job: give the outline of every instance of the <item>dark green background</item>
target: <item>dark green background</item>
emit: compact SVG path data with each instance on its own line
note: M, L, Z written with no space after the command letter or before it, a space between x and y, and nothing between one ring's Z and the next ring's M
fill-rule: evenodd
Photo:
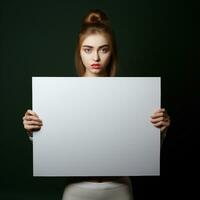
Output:
M194 154L196 146L195 139L197 132L196 127L198 123L194 116L197 112L198 102L198 87L197 83L199 62L199 19L197 15L198 7L196 1L190 1L142 0L138 1L134 0L93 0L39 1L12 0L14 1L1 1L0 5L1 23L1 55L0 59L1 111L0 159L0 199L61 199L63 190L68 180L64 177L40 178L32 177L32 145L23 129L22 118L26 110L31 107L31 76L76 76L74 65L74 53L77 36L83 15L90 9L97 8L103 9L110 19L116 35L120 65L118 76L162 76L162 106L166 108L172 119L172 124L162 150L161 169L161 174L165 178L155 177L137 177L133 179L134 191L136 199L156 198L160 199L158 194L159 190L169 194L178 190L175 184L180 185L182 177L194 176L196 172L194 167L197 160ZM170 181L170 187L165 183ZM192 185L189 180L186 185Z

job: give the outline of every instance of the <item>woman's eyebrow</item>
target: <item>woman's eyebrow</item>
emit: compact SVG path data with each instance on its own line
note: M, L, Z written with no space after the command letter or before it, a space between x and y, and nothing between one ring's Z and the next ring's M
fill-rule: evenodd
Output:
M101 48L105 47L109 47L109 45L107 44L106 44L99 46L98 49ZM93 46L88 45L84 45L81 47L93 48Z
M85 47L92 48L94 47L89 45L84 45L81 47Z
M100 46L97 48L109 47L109 45L107 44L105 44Z

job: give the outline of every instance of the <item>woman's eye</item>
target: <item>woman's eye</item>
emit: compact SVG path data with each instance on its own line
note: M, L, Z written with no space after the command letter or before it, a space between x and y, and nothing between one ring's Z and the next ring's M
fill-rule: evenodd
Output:
M106 53L110 50L107 48L102 48L101 51L102 53Z
M85 49L83 50L87 53L90 53L91 51L91 49L87 48L89 49Z

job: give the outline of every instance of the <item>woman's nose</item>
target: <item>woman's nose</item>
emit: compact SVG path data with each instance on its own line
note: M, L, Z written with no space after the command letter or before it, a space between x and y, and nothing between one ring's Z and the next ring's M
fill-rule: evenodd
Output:
M93 56L93 60L98 61L100 60L100 56L99 56L98 52L94 52Z

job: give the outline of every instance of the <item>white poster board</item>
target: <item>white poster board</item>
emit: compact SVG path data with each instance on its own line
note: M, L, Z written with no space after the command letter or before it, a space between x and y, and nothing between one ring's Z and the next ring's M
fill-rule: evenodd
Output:
M40 77L32 77L33 109L43 121L43 127L39 132L35 132L33 138L33 172L34 176L129 176L156 175L160 175L160 130L154 127L150 121L150 117L156 109L160 108L160 77L146 77L144 78L136 77Z

